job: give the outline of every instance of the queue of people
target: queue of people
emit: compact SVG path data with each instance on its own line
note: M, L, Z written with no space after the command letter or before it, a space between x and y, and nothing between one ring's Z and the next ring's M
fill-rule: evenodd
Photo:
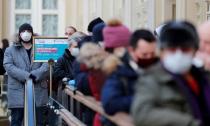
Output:
M93 96L96 100L101 102L104 110L108 115L114 115L120 112L123 112L131 115L136 126L210 126L210 86L209 61L210 36L209 32L210 22L206 22L197 29L194 25L187 21L172 21L166 22L157 29L154 33L147 29L139 29L133 32L119 20L115 18L105 23L101 18L97 18L90 22L88 28L89 34L78 31L72 26L67 27L65 33L68 37L69 46L55 64L53 73L54 81L59 85L55 87L55 94L60 95L56 92L62 92L63 87L62 82L63 78L68 78L75 81L76 89L86 95ZM38 117L38 121L37 125L44 126L41 115L47 101L48 96L47 91L46 77L48 70L48 65L45 63L34 63L31 61L32 51L32 44L33 28L28 24L23 24L19 29L19 39L13 45L6 49L4 56L4 67L8 75L8 97L9 107L11 111L11 126L21 126L23 118L23 103L24 83L29 77L35 82L35 93L37 110L41 110L41 112L37 112ZM82 114L82 121L89 126L116 126L111 122L101 115L92 111L84 106L80 110ZM58 101L64 97L57 96Z

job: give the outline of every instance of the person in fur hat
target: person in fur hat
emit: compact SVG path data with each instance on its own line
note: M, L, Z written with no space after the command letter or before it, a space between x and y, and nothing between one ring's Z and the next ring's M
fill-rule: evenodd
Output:
M78 60L81 64L81 71L86 72L88 77L88 81L91 92L94 98L98 101L100 101L101 95L101 91L106 77L102 70L101 71L102 64L106 56L106 54L102 48L97 44L93 43L85 43L82 47L79 55ZM97 113L94 118L93 125L94 126L101 126L99 113Z

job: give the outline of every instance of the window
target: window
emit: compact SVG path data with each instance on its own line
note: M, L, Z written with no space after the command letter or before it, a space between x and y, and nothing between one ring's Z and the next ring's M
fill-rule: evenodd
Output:
M58 9L57 5L58 7L58 0L42 0L43 4L42 2L42 9Z
M45 36L49 35L53 36L57 36L58 26L58 16L56 15L43 15L42 20L42 34Z
M23 23L27 23L31 24L31 15L29 14L16 14L15 17L15 28L17 33L19 28Z
M31 9L31 0L15 0L15 9Z
M33 26L34 30L35 33L36 31L39 35L48 36L63 36L64 31L65 27L65 0L11 0L11 14L10 12L11 18L10 33L12 34L17 33L20 26L24 23L29 23Z

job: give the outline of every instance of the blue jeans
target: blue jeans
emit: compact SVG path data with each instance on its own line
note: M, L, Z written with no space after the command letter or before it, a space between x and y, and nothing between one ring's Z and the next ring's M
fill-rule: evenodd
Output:
M24 117L24 108L12 108L10 109L11 111L11 122L10 126L22 126ZM46 117L45 113L46 115L47 108L45 107L37 107L36 110L36 122L37 126L45 126Z

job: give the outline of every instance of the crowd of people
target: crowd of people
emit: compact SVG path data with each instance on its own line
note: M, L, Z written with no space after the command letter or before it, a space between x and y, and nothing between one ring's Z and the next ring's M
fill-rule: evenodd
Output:
M88 34L83 33L72 26L67 27L65 33L68 37L69 46L53 66L54 70L53 75L54 81L53 85L57 101L61 99L58 92L62 92L63 88L63 78L68 78L75 81L77 90L81 91L85 95L93 96L96 100L101 102L104 110L108 115L114 115L120 112L123 112L131 115L136 126L210 126L210 76L209 72L210 68L210 22L205 22L197 28L188 21L169 21L161 25L153 32L147 29L139 29L133 32L118 19L112 19L105 23L101 18L95 18L88 26ZM19 29L19 39L11 46L6 49L4 56L4 67L8 75L8 104L11 111L11 126L21 126L23 118L24 90L23 86L25 81L30 77L35 84L35 93L38 119L37 125L43 126L43 118L41 115L46 104L48 95L47 84L48 67L47 63L32 63L32 36L34 35L32 27L28 24L23 24ZM83 106L81 107L82 121L89 126L116 126L114 124L101 115ZM51 124L58 125L55 122Z

